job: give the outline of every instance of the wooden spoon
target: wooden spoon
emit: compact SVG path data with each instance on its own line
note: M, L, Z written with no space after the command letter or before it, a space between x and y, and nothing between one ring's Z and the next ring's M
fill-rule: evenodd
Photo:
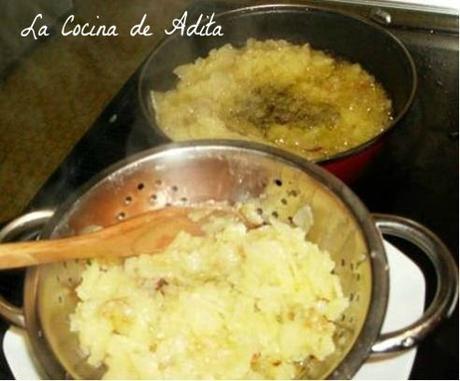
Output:
M142 214L119 223L87 234L60 239L0 244L0 269L7 269L32 266L53 262L75 259L91 258L108 256L113 257L124 257L155 253L164 249L171 243L179 232L183 231L195 236L199 236L204 234L201 227L212 214L237 214L231 211L218 209L204 214L202 218L191 220L190 214L204 209L194 208L186 208L172 207L149 212Z

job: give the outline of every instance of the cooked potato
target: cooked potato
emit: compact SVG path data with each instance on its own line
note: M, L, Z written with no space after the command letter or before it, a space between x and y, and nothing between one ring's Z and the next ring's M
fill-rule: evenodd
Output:
M319 160L350 149L373 138L391 124L391 103L380 84L358 64L353 64L342 59L337 59L324 52L312 49L309 45L295 45L283 40L256 41L250 39L244 47L240 49L227 45L210 52L209 56L179 67L175 71L179 81L176 88L164 93L153 92L153 103L159 127L173 140L183 140L211 138L222 138L250 140L277 146L310 159Z
M241 222L223 217L214 217L205 228L206 236L194 237L182 232L165 251L156 255L143 255L112 264L95 259L85 269L77 293L80 301L71 317L71 330L77 333L82 351L88 356L87 361L94 366L105 365L105 379L191 379L209 378L228 379L296 378L300 363L311 356L322 361L335 350L333 336L336 329L335 323L349 304L343 295L338 276L333 274L334 264L328 253L306 240L303 228L271 219L270 223L250 230ZM302 207L299 219L301 223L313 221L308 207Z

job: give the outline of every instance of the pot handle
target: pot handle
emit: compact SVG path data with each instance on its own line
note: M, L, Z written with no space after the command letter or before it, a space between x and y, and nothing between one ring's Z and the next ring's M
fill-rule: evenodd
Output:
M31 212L14 219L0 230L0 242L10 242L17 239L20 235L27 234L29 235L38 234L54 214L54 210L39 210L37 211ZM25 322L22 308L16 307L1 296L0 297L0 315L11 324L21 328L25 328Z
M384 235L389 235L404 239L415 245L429 258L435 269L437 285L436 292L433 300L420 319L407 327L393 332L382 334L370 350L372 355L381 355L406 350L415 346L431 332L441 322L452 314L456 306L458 298L458 269L452 255L443 242L431 231L417 222L398 216L379 214L373 214L376 225Z

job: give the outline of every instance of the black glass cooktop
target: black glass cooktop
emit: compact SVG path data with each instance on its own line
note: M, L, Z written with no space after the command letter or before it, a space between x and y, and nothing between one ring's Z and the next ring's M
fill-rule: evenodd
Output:
M414 105L404 123L397 128L380 156L365 175L351 186L372 212L392 213L411 218L426 225L443 239L458 262L459 201L458 184L459 169L458 130L459 125L458 110L458 17L425 14L409 11L388 10L394 21L386 26L405 43L415 60L418 73L419 85ZM160 139L155 136L140 112L137 94L138 73L135 73L104 111L88 132L76 146L30 204L27 210L54 207L63 201L71 192L107 166L129 155L161 143ZM419 347L411 378L420 379L458 379L458 307L454 316L423 342ZM0 294L5 295L20 304L23 272L15 271L0 277ZM432 296L435 285L430 267L420 259L412 248L403 246L403 250L420 263L426 274L428 299ZM352 11L384 23L380 12L364 7L347 7ZM0 379L13 378L2 353L0 359ZM0 325L2 336L8 325L1 321ZM210 3L203 3L207 11L216 6ZM346 7L340 3L339 8Z

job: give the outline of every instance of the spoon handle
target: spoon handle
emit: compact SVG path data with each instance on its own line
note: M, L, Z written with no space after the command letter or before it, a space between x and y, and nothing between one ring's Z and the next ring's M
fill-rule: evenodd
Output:
M184 231L194 235L201 235L200 225L188 218L188 208L169 208L142 214L125 221L91 233L61 239L0 244L0 269L7 269L39 265L59 261L110 256L115 257L122 257L153 253L163 250L172 242L179 232Z

